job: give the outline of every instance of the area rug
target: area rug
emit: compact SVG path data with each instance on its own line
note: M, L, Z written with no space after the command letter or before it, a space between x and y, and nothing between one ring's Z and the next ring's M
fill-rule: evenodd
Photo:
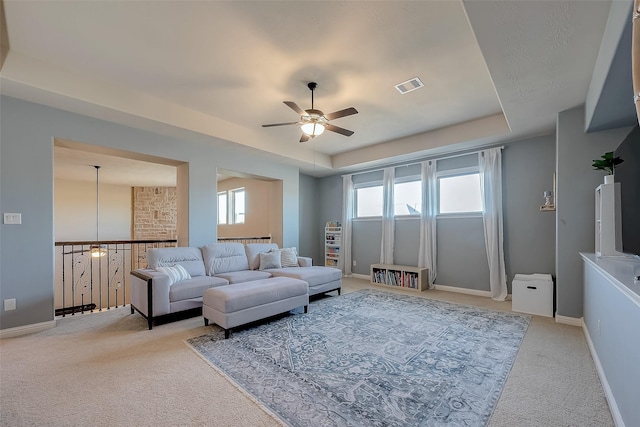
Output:
M207 361L287 426L486 426L499 397L529 323L530 316L487 310L377 290L364 290L311 303L308 314L298 312L234 332L227 341L219 328L210 334L190 339L186 342Z

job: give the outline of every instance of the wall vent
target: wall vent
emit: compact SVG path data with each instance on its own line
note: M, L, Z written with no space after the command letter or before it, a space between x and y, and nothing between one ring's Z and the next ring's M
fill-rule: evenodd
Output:
M417 77L416 77L396 85L395 87L401 94L405 94L412 91L420 88L424 86L423 82Z

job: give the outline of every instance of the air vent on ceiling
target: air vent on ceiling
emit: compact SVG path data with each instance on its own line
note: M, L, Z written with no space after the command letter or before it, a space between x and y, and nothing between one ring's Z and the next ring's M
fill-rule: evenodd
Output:
M401 94L405 94L412 91L420 88L424 86L423 82L417 77L416 77L402 83L396 85L395 87Z

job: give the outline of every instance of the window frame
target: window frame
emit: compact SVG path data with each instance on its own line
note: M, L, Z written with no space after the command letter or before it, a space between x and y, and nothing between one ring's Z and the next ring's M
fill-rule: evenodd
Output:
M420 196L420 201L422 197L422 177L419 173L415 175L406 176L399 178L394 179L394 218L399 219L413 219L420 218L422 214L395 214L395 185L400 184L411 182L417 182L420 184L420 188L419 192Z
M353 220L359 221L376 220L381 220L382 215L372 216L358 216L357 207L358 209L358 189L376 187L383 187L383 180L377 180L375 181L370 181L362 183L354 184L353 188L354 194L353 200L354 208L354 216Z
M246 191L245 187L240 187L235 189L229 190L230 199L232 203L228 204L229 208L229 216L231 220L230 224L244 224L246 219ZM236 204L236 195L239 193L243 193L243 201L244 209L241 214L243 217L241 222L236 219L236 215L239 215L237 211Z
M227 190L217 192L217 201L218 205L217 214L217 225L225 225L244 224L246 221L246 187L238 187L238 188ZM240 192L244 192L244 205L243 220L240 222L236 220L236 204L235 195ZM225 198L226 207L225 212L225 222L220 222L220 200L221 196Z
M220 191L222 192L217 192L217 216L218 216L217 220L217 224L220 225L228 225L228 192L226 191ZM224 218L224 222L221 222L220 213L221 213L220 208L220 200L221 196L224 196L225 201Z
M436 172L437 185L436 183L437 191L437 218L447 219L454 218L474 218L483 217L484 211L484 204L481 199L482 207L480 211L476 211L445 213L440 212L441 197L440 190L440 178L449 178L468 175L478 175L480 178L480 173L479 166L471 166L469 167L459 168L440 171Z

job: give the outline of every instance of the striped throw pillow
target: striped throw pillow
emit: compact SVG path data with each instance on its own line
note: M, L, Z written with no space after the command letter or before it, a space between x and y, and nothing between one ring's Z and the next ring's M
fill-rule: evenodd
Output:
M297 252L296 247L290 247L292 248L272 249L271 252L281 252L281 264L282 268L293 267L298 267Z

